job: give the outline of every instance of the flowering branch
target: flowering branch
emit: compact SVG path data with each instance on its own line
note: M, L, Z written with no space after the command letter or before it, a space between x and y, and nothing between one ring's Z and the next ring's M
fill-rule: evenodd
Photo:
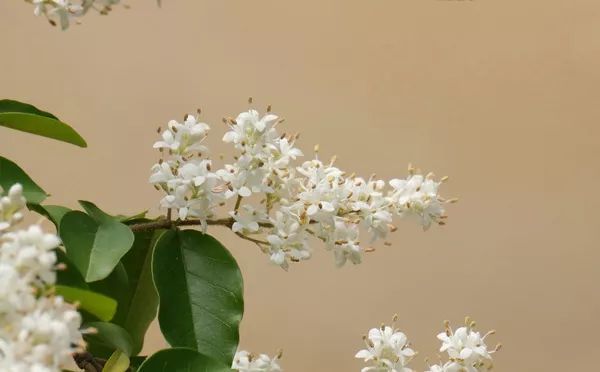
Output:
M176 213L178 221L164 220L130 226L133 231L196 225L204 231L211 225L226 226L240 237L258 244L274 263L287 270L290 262L297 262L311 258L312 251L308 241L312 237L324 242L327 249L333 252L337 266L342 266L348 261L358 265L362 259L362 253L374 250L371 244L397 230L392 222L394 216L415 217L426 230L433 224L444 225L446 217L443 205L456 200L444 200L438 193L438 188L447 178L436 181L433 174L421 175L417 169L409 167L409 176L405 179L379 180L374 175L366 179L343 171L334 166L335 158L328 163L321 162L316 145L314 158L296 167L293 162L304 154L295 145L298 135L279 134L277 130L284 121L271 112L269 107L262 118L255 109L240 113L236 118L222 119L229 128L222 140L231 144L238 152L233 158L233 162L213 171L212 160L204 156L210 151L203 143L210 129L209 125L199 121L196 116L186 115L182 124L172 119L164 130L159 129L162 139L153 145L164 155L152 168L150 182L158 190L167 194L160 201L161 206ZM226 205L230 199L235 200L227 218L215 218L215 208ZM373 234L366 249L361 246L358 234L362 228ZM262 207L250 203L258 198ZM249 236L262 234L260 239Z

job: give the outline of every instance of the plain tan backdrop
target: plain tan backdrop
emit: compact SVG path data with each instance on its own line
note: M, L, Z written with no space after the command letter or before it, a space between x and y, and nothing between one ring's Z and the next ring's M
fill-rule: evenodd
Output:
M78 199L92 200L108 211L127 213L156 207L160 196L147 182L149 168L158 157L152 148L157 126L201 107L214 132L210 139L214 153L230 151L219 142L224 130L219 118L244 110L250 94L261 108L269 104L286 119L289 132L302 131L301 145L307 152L318 142L324 156L337 154L340 167L366 175L375 172L382 177L404 176L408 162L452 179L441 191L462 200L449 208L449 225L423 233L415 224L400 222L391 247L381 247L358 266L335 269L332 258L315 243L316 254L312 261L296 265L287 273L269 264L254 246L218 229L210 231L231 248L244 273L246 310L241 331L241 346L260 353L284 349L283 365L287 371L358 371L363 364L353 358L367 329L400 314L399 324L420 352L415 365L420 370L426 356L436 359L437 335L445 318L458 324L465 314L473 316L484 329L495 328L505 349L496 357L498 371L557 371L596 370L598 363L600 320L600 228L599 224L600 154L600 5L599 1L499 0L459 1L402 0L202 1L164 0L160 10L152 0L127 1L132 9L117 8L108 18L90 14L81 25L62 33L31 13L32 7L19 0L0 0L0 96L27 101L49 110L76 127L89 142L88 150L3 129L0 133L2 154L18 162L53 195L49 201L74 207ZM145 348L149 352L165 346L155 326Z

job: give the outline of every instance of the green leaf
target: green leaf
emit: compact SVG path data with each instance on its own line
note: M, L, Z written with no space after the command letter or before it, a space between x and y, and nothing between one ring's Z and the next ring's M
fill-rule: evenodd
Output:
M30 204L29 209L34 211L48 218L55 226L58 232L60 228L60 223L65 214L71 211L71 209L62 206L54 205L50 205Z
M78 302L80 308L86 311L104 321L110 321L116 312L117 302L109 297L87 290L59 285L56 285L56 294L62 296L66 301L71 303Z
M87 283L106 278L113 270L132 245L134 240L134 235L128 227L107 215L100 214L99 212L94 214L95 219L80 211L70 211L63 217L60 227L60 235L66 248L67 255L83 275Z
M23 194L28 203L39 204L45 200L47 196L46 192L37 185L21 168L11 161L5 158L0 156L0 186L7 192L11 186L17 183L21 184L23 188Z
M69 287L73 287L82 289L89 290L89 286L88 285L81 274L77 269L74 264L70 261L63 250L58 247L55 251L57 258L57 262L64 265L66 267L56 272L57 276L56 284L65 286Z
M126 330L116 324L104 322L91 322L85 324L85 327L94 327L99 332L92 334L88 334L84 336L89 345L102 346L110 349L111 350L120 350L129 356L133 355L133 340Z
M129 286L130 290L125 301L120 301L118 310L114 322L122 325L131 335L134 342L133 355L139 353L142 348L145 334L150 324L156 317L158 306L158 296L153 283L151 270L152 268L152 254L156 240L155 236L158 237L163 231L154 233L153 231L135 233L135 240L133 246L129 252L123 257L122 262L127 272L129 279Z
M116 350L107 361L102 370L102 372L124 372L128 370L130 362L128 356L120 350Z
M144 220L148 211L149 210L145 210L134 215L130 216L119 215L115 216L119 221L127 224L131 222L134 222L140 220Z
M85 140L72 128L65 123L60 121L57 117L47 112L42 111L31 105L12 100L0 100L0 126L6 127L46 137L73 144L82 147L87 147Z
M193 349L183 348L173 348L159 351L144 361L137 372L232 372L229 366L201 354Z
M193 230L167 231L156 244L153 260L153 278L160 297L159 321L162 332L166 339L172 346L192 348L209 357L230 366L239 342L239 325L243 312L243 282L239 267L229 251L212 237Z
M102 223L114 221L118 219L108 214L97 207L94 203L87 201L80 200L79 203L88 215L95 219L98 223Z

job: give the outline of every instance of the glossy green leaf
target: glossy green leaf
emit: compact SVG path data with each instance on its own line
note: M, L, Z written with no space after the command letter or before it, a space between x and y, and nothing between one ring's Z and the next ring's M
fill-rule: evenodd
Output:
M107 361L102 370L102 372L125 372L128 370L130 363L128 356L120 350L116 350Z
M201 354L193 349L183 348L173 348L159 351L144 361L137 372L232 372L229 366Z
M85 141L72 127L61 121L55 116L47 112L42 111L31 105L12 100L0 100L0 126L6 127L73 144L82 147L88 147Z
M57 285L56 287L56 293L64 298L67 302L74 303L79 303L79 307L100 319L104 321L110 321L116 312L117 302L113 299L104 295L83 289Z
M13 162L3 157L0 157L0 186L7 192L11 186L17 183L21 184L23 188L23 194L28 203L39 204L45 200L47 196L46 192L40 187L18 166Z
M89 345L108 347L111 350L120 350L129 356L133 355L133 340L127 331L118 325L112 323L102 322L91 322L85 324L85 327L92 327L96 329L97 333L88 334L84 336Z
M54 205L50 205L30 204L29 209L34 211L48 218L55 226L58 232L60 228L60 223L65 214L71 211L71 209L62 206Z
M123 266L127 272L129 279L129 291L126 300L120 301L117 313L114 322L122 325L131 335L134 342L133 355L139 353L142 348L145 334L150 324L156 317L158 306L158 296L153 283L151 271L152 265L152 252L156 241L154 232L153 231L135 233L135 240L132 248L122 259ZM161 232L156 232L156 236L159 236Z
M60 235L66 248L67 255L82 274L87 282L97 281L106 278L113 270L132 245L134 240L133 232L125 225L111 218L101 215L95 215L95 219L80 211L70 211L63 217L60 226Z
M155 248L153 260L153 278L160 297L159 318L161 330L166 339L172 346L192 348L209 357L230 366L238 345L239 337L239 325L243 312L243 283L239 267L229 251L212 237L192 230L168 231L158 241Z

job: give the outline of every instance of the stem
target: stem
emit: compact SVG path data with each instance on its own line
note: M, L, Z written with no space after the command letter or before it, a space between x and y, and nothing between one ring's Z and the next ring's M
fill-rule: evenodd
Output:
M133 232L150 231L161 229L168 229L179 226L197 226L201 225L201 221L197 219L169 221L169 220L163 218L156 221L140 223L131 225L129 227ZM232 218L219 218L221 219L206 220L207 225L223 226L228 228L232 227L235 220ZM274 227L271 223L260 222L258 226L267 228Z
M236 232L235 234L241 238L255 243L260 246L262 245L260 244L269 245L271 244L266 241L261 240L252 238L248 236L241 234L243 233Z
M242 196L238 195L234 209L234 212L237 212L241 204L242 198Z

